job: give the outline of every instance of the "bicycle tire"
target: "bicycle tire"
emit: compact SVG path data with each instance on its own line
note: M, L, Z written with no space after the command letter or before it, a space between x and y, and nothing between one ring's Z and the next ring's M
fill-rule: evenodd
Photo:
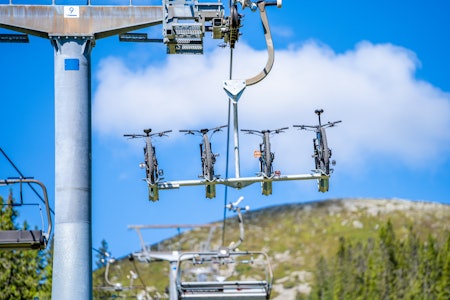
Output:
M315 163L315 169L317 170L321 170L320 155L320 147L317 139L313 139L314 154L313 155Z
M266 177L270 177L272 174L272 154L270 150L270 146L269 137L267 133L266 133L264 137L263 147L264 147L262 154L264 162L263 163L264 171L263 169L264 174Z
M211 149L211 145L207 139L205 139L205 173L206 171L205 177L207 180L212 181L214 180L214 156Z
M321 138L320 143L321 141L322 161L322 171L326 174L324 175L329 175L330 171L329 162L330 156L330 152L327 144L327 140L326 135L325 128L320 128Z
M151 142L147 142L145 147L144 150L145 159L146 171L146 177L148 181L152 185L156 183L156 179L154 174L155 170L155 165L154 148L151 144Z
M152 147L153 151L151 152L153 153L152 162L153 167L150 174L151 174L151 180L152 184L156 184L157 183L159 179L159 175L158 164L156 157L156 151L155 147Z

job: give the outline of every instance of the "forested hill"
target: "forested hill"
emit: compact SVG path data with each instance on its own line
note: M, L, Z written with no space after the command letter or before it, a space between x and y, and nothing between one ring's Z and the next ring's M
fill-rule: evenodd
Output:
M275 278L271 299L331 299L335 297L342 299L376 299L389 297L396 292L396 298L404 299L414 295L418 299L422 299L419 295L435 295L434 299L450 299L450 205L393 199L333 199L333 200L276 206L244 213L245 239L239 250L263 250L269 254ZM131 262L125 259L111 267L111 274L117 282L130 283L126 278L126 273L136 267L140 275L140 284L156 295L162 295L168 283L167 275L169 268L168 263L154 264ZM152 246L164 250L195 250L208 239L209 228L198 228ZM239 232L236 217L230 217L226 223L225 245L238 240ZM218 222L209 246L213 250L221 246L222 234L221 230L222 222ZM94 285L102 286L101 269L94 274Z

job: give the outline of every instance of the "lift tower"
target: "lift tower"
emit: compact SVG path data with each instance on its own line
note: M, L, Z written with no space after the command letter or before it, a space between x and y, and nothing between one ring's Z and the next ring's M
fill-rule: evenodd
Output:
M92 299L91 216L91 51L97 39L103 38L163 23L163 6L114 6L15 5L11 3L7 5L0 5L0 27L35 36L49 39L54 50L55 128L55 226L52 299Z

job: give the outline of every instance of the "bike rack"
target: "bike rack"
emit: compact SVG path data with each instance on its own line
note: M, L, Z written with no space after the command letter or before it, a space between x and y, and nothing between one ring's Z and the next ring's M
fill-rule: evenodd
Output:
M46 208L47 223L48 227L46 233L42 230L0 230L0 249L19 250L31 249L38 250L42 250L46 248L52 231L52 223L49 204L46 187L43 183L37 180L25 178L21 178L19 179L10 179L0 180L0 185L4 185L28 183L33 183L37 184L42 188L44 200Z
M206 190L206 198L214 198L216 194L215 186L219 184L239 189L257 182L261 182L262 194L267 196L272 194L272 182L298 180L317 180L319 185L319 191L323 192L328 191L329 173L325 173L316 168L309 174L283 175L277 171L272 174L261 174L255 177L240 177L239 144L238 103L246 87L260 82L268 75L274 65L274 48L268 19L266 11L266 6L274 6L281 7L281 0L272 1L256 0L236 0L230 1L230 16L224 18L223 7L221 1L214 3L200 2L196 0L164 0L163 5L165 9L165 18L163 22L164 41L168 46L168 53L202 53L203 47L196 47L202 43L203 33L211 30L214 39L223 39L233 49L239 37L240 20L242 16L237 11L237 6L239 2L244 10L248 6L253 12L258 10L263 28L268 55L266 64L262 70L254 76L247 79L231 79L223 82L223 88L233 105L234 119L233 129L234 141L235 176L231 178L219 178L215 176L211 178L201 178L197 180L159 181L153 183L147 181L149 192L149 199L155 201L159 199L159 190L176 189L185 186L193 186L204 185ZM191 133L193 131L183 131Z
M271 178L261 177L250 177L228 178L220 178L216 180L211 182L207 182L204 180L184 180L176 181L158 182L158 189L177 189L183 186L196 186L208 184L220 184L228 186L233 188L240 189L250 185L257 182L266 182L289 181L306 180L323 179L329 178L330 177L321 173L312 173L310 174L284 175L278 174Z

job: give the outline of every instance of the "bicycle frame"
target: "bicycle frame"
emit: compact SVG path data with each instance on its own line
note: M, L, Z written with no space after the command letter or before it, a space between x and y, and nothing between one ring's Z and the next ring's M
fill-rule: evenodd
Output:
M271 179L276 175L273 171L273 163L275 156L273 152L271 152L270 135L280 133L289 128L285 127L274 130L261 130L263 131L243 129L241 131L245 132L248 134L254 134L258 135L262 137L263 141L259 146L260 150L259 155L260 167L260 171L258 175L265 178ZM272 194L272 181L265 181L261 183L262 189L262 194L267 196Z
M202 177L208 181L212 181L215 179L214 176L214 166L216 159L216 155L213 154L211 144L207 132L208 134L209 129L203 129L200 131L202 135L202 143L198 146L200 146L200 152L202 164Z
M213 134L221 130L222 128L227 127L227 125L223 125L213 128L209 129L191 130L180 130L180 132L193 135L197 134L202 136L202 143L198 146L200 146L200 154L202 166L202 174L198 176L202 178L206 181L206 197L211 199L215 197L215 184L208 184L208 182L213 182L219 177L214 174L214 165L216 161L217 154L213 154L210 140ZM210 136L207 135L211 132Z
M289 128L287 127L274 130L261 130L263 131L243 129L241 131L249 134L253 134L261 136L263 140L260 146L260 155L259 159L260 163L260 176L267 178L271 178L274 176L273 169L273 163L275 156L273 152L271 152L270 135L277 134L283 132Z

